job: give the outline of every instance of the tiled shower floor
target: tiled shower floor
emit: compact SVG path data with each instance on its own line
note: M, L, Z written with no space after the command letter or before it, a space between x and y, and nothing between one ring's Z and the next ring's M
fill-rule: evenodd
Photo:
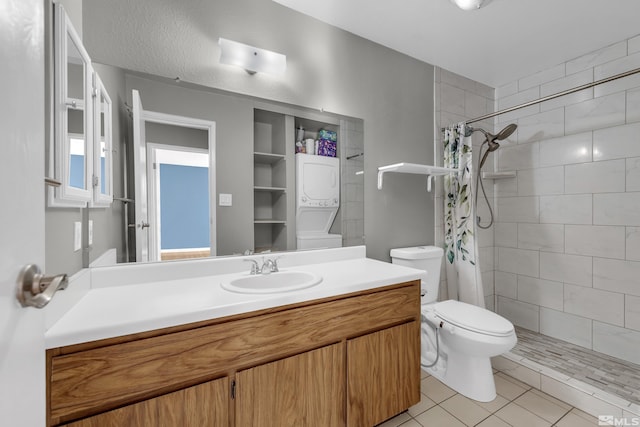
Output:
M466 426L487 427L582 427L602 425L595 416L587 413L602 415L617 414L615 421L627 423L609 425L638 425L640 401L640 366L521 328L517 328L518 343L506 360L499 364L494 376L498 396L494 401L486 403L476 402L457 393L424 372L421 384L422 400L416 405L377 427L414 427L431 426L462 427ZM540 376L546 376L555 371L561 376L576 381L568 392L557 389L540 388ZM524 371L514 371L509 360L523 360L530 361L527 366L537 365L536 370L524 369L531 373L542 372L546 375L538 374L538 381L526 374L523 380L538 385L533 387L510 376ZM612 402L610 398L597 395L601 391L619 401L613 406L605 402ZM573 406L555 397L574 402ZM584 387L591 387L593 391L584 391ZM586 384L574 389L576 383ZM544 392L545 389L557 397Z
M640 404L640 366L575 345L521 328L516 328L518 343L511 353L518 355L600 389L633 403Z
M474 401L459 394L423 371L423 377L421 383L421 401L406 411L388 420L376 427L540 427L587 427L599 425L596 418L549 395L533 388L501 372L497 372L494 376L497 393L496 399L491 402L485 403Z

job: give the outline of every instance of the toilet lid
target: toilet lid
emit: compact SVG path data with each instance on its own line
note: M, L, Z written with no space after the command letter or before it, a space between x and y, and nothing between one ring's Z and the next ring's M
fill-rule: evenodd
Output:
M476 332L488 335L501 336L510 335L515 330L511 322L499 315L486 309L473 305L453 300L448 300L434 304L434 312L442 319L456 326Z

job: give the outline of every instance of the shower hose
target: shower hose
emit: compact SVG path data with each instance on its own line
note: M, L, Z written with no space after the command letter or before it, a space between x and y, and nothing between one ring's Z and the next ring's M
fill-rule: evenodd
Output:
M481 162L476 174L475 196L474 199L474 212L476 215L476 223L479 228L483 229L487 229L491 227L494 221L494 216L493 211L489 202L483 183L482 177L481 177L483 162ZM488 208L490 217L490 221L488 225L484 225L480 224L480 217L477 213L477 206L479 189L478 188L478 182L480 185L480 189L481 189ZM486 141L481 145L479 153L479 157L482 157L482 149L486 143Z
M435 332L436 340L436 357L434 361L430 364L423 364L421 360L421 367L425 368L429 368L435 366L439 359L439 330L438 326L433 327L433 328ZM422 313L421 316L421 322L425 323L426 325L431 326L424 315Z

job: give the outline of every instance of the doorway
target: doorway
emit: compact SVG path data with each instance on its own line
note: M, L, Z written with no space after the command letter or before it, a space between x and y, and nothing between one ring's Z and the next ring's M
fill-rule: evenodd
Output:
M162 127L161 131L155 133L165 137L172 134L177 130L183 133L203 133L204 149L196 150L175 142L163 142L163 147L171 146L169 157L176 155L177 150L183 154L192 151L192 158L200 158L198 165L202 165L203 157L194 154L206 154L206 171L187 168L204 168L191 164L179 165L175 168L165 159L166 170L178 171L178 175L207 175L207 191L200 201L204 200L208 207L208 248L200 247L172 248L173 257L182 253L180 257L216 256L216 238L215 197L216 193L215 178L215 122L192 118L144 110L138 91L133 90L133 150L135 202L135 233L136 261L158 261L162 259L162 240L160 196L158 191L162 186L160 174L156 180L153 170L154 163L152 155L158 154L158 149L154 150L154 127ZM178 211L174 225L184 222L187 214L186 209L180 210L182 202L169 203ZM201 227L196 233L206 233L205 228ZM170 176L172 172L167 172L166 177ZM185 246L194 244L193 240ZM167 236L164 241L170 240ZM170 187L166 183L165 188ZM197 208L202 212L203 208Z
M150 260L170 260L207 257L211 255L211 238L209 178L209 154L207 150L181 146L158 144L147 142L148 163L147 174L149 205L149 218L158 226L150 230Z

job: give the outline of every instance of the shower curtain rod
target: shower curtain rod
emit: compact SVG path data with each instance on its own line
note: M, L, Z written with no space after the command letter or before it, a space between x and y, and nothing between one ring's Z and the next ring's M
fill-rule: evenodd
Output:
M476 122L490 118L513 111L537 104L563 96L567 95L586 89L602 84L606 83L635 74L640 73L640 67L632 70L615 75L590 83L540 98L536 100L526 102L515 106L491 113L466 121L467 124ZM440 130L444 131L445 127Z

